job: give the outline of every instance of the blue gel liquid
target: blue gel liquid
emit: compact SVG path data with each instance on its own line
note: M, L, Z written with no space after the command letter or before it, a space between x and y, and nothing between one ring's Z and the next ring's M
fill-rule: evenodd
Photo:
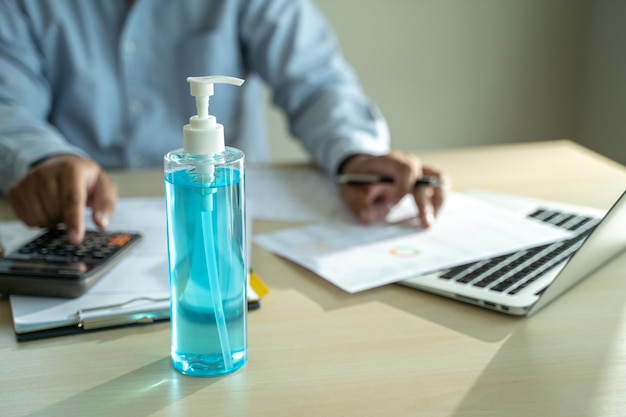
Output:
M165 184L167 207L169 269L170 278L171 318L171 356L173 367L184 374L195 376L218 376L232 372L242 367L247 362L247 318L245 248L243 189L242 179L239 171L226 168L216 168L214 180L209 184L203 184L197 180L195 172L191 170L179 170L166 173ZM211 291L219 291L222 308L215 308ZM212 288L209 277L216 272L219 289ZM225 347L230 354L228 358L224 358ZM220 339L220 322L223 335Z

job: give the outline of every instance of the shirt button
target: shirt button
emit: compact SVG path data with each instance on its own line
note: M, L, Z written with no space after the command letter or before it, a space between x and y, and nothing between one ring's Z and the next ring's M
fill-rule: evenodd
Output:
M143 107L142 103L141 102L137 100L134 100L130 102L129 107L131 113L136 114L140 113L142 111Z
M130 54L134 53L136 49L136 45L134 41L130 40L127 40L124 44L124 49L126 53Z

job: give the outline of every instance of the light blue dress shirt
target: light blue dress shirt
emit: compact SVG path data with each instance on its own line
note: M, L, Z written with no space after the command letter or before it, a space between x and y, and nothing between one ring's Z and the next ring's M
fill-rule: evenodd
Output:
M243 150L249 162L267 161L269 156L263 102L263 81L269 86L273 103L284 111L292 134L299 139L314 161L332 176L343 159L354 153L384 154L389 150L389 138L384 120L363 93L353 72L344 60L327 22L309 0L136 0L131 7L127 0L88 1L80 0L0 0L0 189L4 192L28 170L31 164L49 155L68 152L86 155L108 169L117 168L136 169L162 166L164 153L182 146L182 127L196 111L186 80L187 76L226 75L247 79L244 86L216 85L209 109L225 127L226 144Z

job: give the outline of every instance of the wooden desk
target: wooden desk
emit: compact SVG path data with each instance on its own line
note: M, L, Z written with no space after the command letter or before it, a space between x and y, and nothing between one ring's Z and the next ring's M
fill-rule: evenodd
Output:
M300 267L255 247L252 262L272 290L260 309L249 314L249 362L242 370L221 379L198 379L177 374L169 364L169 327L166 323L23 343L15 342L8 302L0 299L0 416L302 416L535 416L626 416L626 313L624 307L626 291L626 255L619 258L530 319L513 318L396 285L349 295ZM480 188L608 208L626 186L626 168L566 141L558 141L424 153L423 159L449 171L457 190ZM162 194L161 172L117 174L122 196ZM282 225L270 223L255 224L255 233L274 229ZM10 216L5 206L1 214Z

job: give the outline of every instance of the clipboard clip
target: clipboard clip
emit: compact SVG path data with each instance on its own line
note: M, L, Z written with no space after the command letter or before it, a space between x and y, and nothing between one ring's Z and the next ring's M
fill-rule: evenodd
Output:
M121 326L133 324L148 324L158 321L170 319L169 302L169 297L158 298L146 297L137 297L125 302L95 307L80 309L76 312L77 322L76 326L85 330L90 330ZM134 303L145 301L152 303L168 303L167 308L155 308L150 305L143 308L139 308L115 314L98 315L91 317L89 313L94 313L103 312L110 310L120 309Z

